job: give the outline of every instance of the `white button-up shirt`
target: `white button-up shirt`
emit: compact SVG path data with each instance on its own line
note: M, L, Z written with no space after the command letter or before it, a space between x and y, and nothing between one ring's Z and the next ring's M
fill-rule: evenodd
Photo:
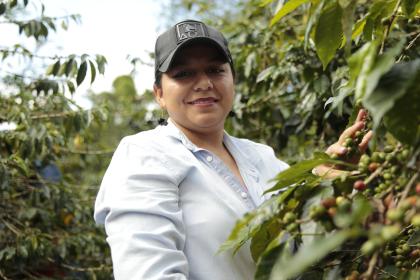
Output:
M268 182L279 172L287 168L287 164L277 159L271 147L224 134L224 143L236 162L246 186L242 186L235 176L217 156L206 150L196 146L170 121L167 126L159 126L154 129L126 137L120 143L105 174L96 200L94 217L97 223L104 224L111 251L115 278L123 280L176 279L222 280L253 279L255 266L250 253L249 244L245 244L234 256L230 251L218 253L219 247L228 237L237 220L268 198L263 192L274 185Z

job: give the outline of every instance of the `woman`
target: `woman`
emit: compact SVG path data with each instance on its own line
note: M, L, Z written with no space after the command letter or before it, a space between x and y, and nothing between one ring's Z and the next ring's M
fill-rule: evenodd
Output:
M255 271L255 266L250 255L249 246L245 245L232 257L232 252L217 253L220 246L227 238L236 221L267 199L262 193L273 185L267 182L289 165L278 159L270 147L247 140L233 137L224 132L224 122L232 107L234 96L234 73L233 64L226 40L220 32L198 21L187 20L177 24L158 37L156 43L155 80L154 91L156 100L169 114L168 124L124 138L118 147L103 180L95 205L95 221L104 224L111 249L115 279L252 279ZM342 140L363 127L363 111L354 125L344 132L339 141L327 150L331 153L343 154L346 150L341 145ZM368 140L366 136L360 148L364 149ZM329 167L323 166L318 169L323 172Z

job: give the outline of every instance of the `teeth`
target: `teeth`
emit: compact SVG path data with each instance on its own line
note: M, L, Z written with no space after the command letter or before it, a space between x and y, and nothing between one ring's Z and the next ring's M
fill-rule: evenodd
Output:
M215 100L213 99L198 99L200 100L196 100L190 103L194 104L202 104L215 102Z

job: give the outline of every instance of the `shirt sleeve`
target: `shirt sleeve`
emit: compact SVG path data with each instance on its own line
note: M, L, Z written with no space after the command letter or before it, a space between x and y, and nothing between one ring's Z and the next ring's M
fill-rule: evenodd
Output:
M115 279L140 279L144 280L153 279L188 279L188 262L183 251L185 244L185 231L182 216L182 212L179 206L179 193L178 186L181 179L178 171L168 161L164 154L149 147L143 147L123 140L116 151L104 177L95 205L95 219L97 223L104 223L107 236L107 241L110 245Z

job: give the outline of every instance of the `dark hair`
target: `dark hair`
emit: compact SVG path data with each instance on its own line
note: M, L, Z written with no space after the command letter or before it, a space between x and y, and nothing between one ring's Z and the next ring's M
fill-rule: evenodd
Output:
M157 71L155 75L155 80L154 84L159 87L161 87L161 81L163 72Z

